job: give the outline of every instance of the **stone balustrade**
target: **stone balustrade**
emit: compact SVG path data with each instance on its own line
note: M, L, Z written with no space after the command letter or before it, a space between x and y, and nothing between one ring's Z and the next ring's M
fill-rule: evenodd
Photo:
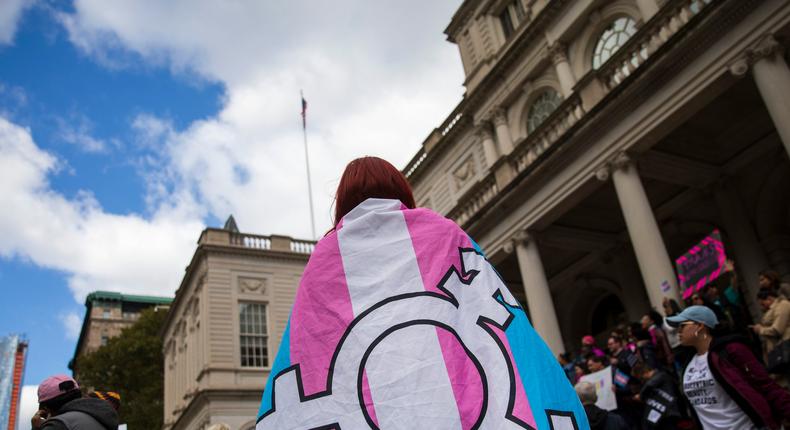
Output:
M622 82L644 63L660 48L668 41L696 15L711 4L715 0L682 0L666 5L659 14L642 28L597 71L598 78L607 90L611 90Z
M536 129L520 142L509 158L516 173L520 173L530 166L577 122L583 117L585 113L581 99L578 94L574 94L569 97Z
M233 232L227 230L212 228L208 228L202 232L198 243L202 245L218 245L260 250L286 252L309 255L313 252L316 242L308 240L296 239L287 236L273 235L268 236L245 233Z
M482 208L492 201L499 191L495 178L490 175L473 186L462 196L458 200L458 204L449 212L448 217L456 221L459 225L463 225Z

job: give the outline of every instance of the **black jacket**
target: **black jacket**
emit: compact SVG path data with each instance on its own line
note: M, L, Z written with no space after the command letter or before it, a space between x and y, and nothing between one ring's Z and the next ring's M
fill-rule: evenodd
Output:
M656 372L643 386L640 393L640 398L646 405L643 420L643 428L650 429L658 427L663 422L668 422L674 419L679 419L681 415L679 390L676 381L668 374L661 370L656 370Z
M583 405L590 425L590 430L629 430L625 420L620 416L601 409L593 404L589 405Z
M74 429L85 430L117 430L119 422L118 415L108 402L94 398L81 398L66 403L60 410L56 416L46 420L40 428L42 430L70 430Z

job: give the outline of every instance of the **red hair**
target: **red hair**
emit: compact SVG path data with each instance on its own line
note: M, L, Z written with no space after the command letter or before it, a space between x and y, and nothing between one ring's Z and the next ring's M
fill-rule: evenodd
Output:
M416 207L411 187L403 174L390 163L378 157L367 156L355 159L347 165L341 178L336 193L334 225L336 227L340 220L350 211L368 198L399 199L405 206L411 209Z

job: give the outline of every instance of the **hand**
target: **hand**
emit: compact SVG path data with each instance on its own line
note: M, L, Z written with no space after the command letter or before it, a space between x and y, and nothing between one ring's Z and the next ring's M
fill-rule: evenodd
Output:
M39 409L34 415L31 419L31 426L34 430L39 428L42 426L49 416L49 412L43 409Z
M749 326L753 331L754 333L759 335L761 328L761 326L759 325L751 325L753 326Z
M735 264L733 260L731 259L727 259L724 266L725 272L734 272L735 268Z

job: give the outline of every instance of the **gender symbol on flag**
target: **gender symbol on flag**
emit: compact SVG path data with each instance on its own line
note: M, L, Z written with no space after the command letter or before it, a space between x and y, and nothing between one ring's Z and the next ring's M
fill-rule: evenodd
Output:
M462 249L462 273L451 267L439 285L444 295L431 292L419 292L390 297L372 306L354 319L339 342L331 362L326 391L306 396L303 390L299 364L289 367L274 378L272 409L261 417L257 428L329 429L334 428L348 429L379 428L368 413L363 396L363 374L368 358L377 345L394 332L418 325L434 325L454 335L478 370L483 386L482 409L472 429L522 429L531 427L512 415L515 392L514 370L505 348L490 326L506 329L514 317L503 305L499 289L485 288L502 281L484 278L497 275L483 257L472 250ZM575 422L564 412L548 411L551 423L573 422L571 429L576 427ZM404 427L419 428L419 423L403 423Z

